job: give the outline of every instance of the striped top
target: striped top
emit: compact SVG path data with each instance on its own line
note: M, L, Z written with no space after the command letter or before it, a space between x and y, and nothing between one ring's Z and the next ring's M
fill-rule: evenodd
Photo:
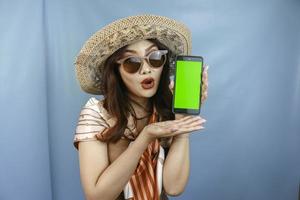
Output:
M135 171L131 178L125 186L123 190L124 198L134 200L159 200L162 192L162 170L165 157L165 153L158 138L150 143L142 155ZM81 110L76 128L76 130L73 141L74 146L78 151L78 142L81 141L102 140L105 133L105 130L111 127L116 123L115 119L111 117L103 106L103 101L92 97L87 102ZM136 130L132 116L129 116L127 128L124 133L125 137L131 140L135 139L137 135ZM151 124L159 119L154 106L154 111L149 121Z

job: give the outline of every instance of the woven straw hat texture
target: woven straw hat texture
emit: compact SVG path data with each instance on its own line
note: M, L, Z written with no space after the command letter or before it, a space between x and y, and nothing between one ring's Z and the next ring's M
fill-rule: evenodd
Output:
M105 60L117 50L122 47L140 40L155 38L170 49L172 55L190 55L192 46L191 45L191 35L189 29L182 23L172 19L162 16L145 14L143 15L131 16L117 20L105 26L94 34L86 41L75 60L75 65L76 75L81 88L87 93L99 95L103 94L102 87L102 73ZM174 70L170 70L170 75L174 75Z

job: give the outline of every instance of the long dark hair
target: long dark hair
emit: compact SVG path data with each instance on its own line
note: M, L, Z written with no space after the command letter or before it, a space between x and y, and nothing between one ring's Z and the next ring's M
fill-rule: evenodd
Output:
M108 112L111 116L117 118L117 123L106 132L105 137L105 141L110 142L117 142L123 135L128 123L128 118L131 113L135 113L130 103L131 99L129 99L128 94L128 90L125 85L121 77L118 69L119 65L116 62L116 60L120 59L125 51L127 46L124 46L115 52L106 60L105 65L103 72L102 86L102 90L104 94L104 99L103 106ZM160 117L160 121L164 121L176 118L172 112L172 100L173 96L169 88L170 79L169 81L169 54L168 52L167 60L163 68L158 87L157 92L150 99L151 104L154 104L158 113ZM160 49L167 49L170 53L170 50L156 39L147 39L156 45ZM136 119L133 123L137 124Z

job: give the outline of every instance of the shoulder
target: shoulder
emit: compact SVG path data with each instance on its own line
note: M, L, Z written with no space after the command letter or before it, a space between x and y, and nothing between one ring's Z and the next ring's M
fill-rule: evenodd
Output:
M88 99L83 108L87 107L88 108L93 109L95 111L100 112L104 109L103 107L103 103L104 99L102 99L100 100L94 97L92 97Z
M100 100L94 97L90 97L83 107L81 111L81 112L85 110L85 112L87 112L89 114L96 113L94 114L100 115L100 117L106 120L109 120L111 117L108 112L104 107L103 105L104 103L104 99L100 99Z
M94 97L90 97L92 98L89 98L85 104L85 106L93 106L97 105L98 102L103 100L98 100L98 99Z
M114 122L111 120L106 109L103 106L103 100L99 100L94 97L91 97L85 104L82 108L80 112L77 124L73 142L75 147L78 149L78 142L81 141L85 141L98 140L97 136L112 126Z

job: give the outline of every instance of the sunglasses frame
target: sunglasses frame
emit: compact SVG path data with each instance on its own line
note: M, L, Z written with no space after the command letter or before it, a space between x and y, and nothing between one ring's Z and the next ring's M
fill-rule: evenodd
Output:
M138 70L134 72L132 72L132 74L133 74L140 71L141 67L142 66L143 66L145 60L146 60L150 67L155 69L158 68L162 67L166 62L167 59L164 60L164 62L161 66L157 67L153 67L150 62L149 59L151 54L158 51L162 53L162 55L166 55L168 52L168 50L153 50L155 51L151 51L147 56L138 56L136 55L128 56L117 61L118 64L123 65L124 61L128 59L133 57L136 58L140 59L141 63ZM125 72L131 73L127 71Z

